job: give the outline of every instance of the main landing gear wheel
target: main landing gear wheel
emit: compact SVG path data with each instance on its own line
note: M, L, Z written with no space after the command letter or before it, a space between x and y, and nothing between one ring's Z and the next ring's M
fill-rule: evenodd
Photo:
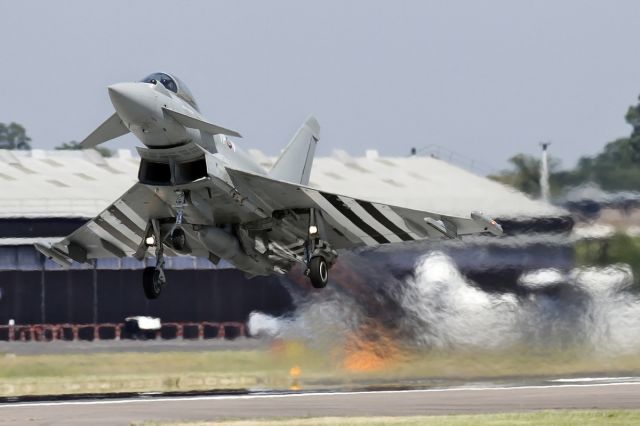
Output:
M326 261L322 256L313 257L309 263L309 277L313 287L318 289L326 287L328 280L328 266Z
M155 267L146 267L143 271L143 286L144 292L147 298L151 300L156 299L160 296L163 287L166 281L164 274L162 270Z

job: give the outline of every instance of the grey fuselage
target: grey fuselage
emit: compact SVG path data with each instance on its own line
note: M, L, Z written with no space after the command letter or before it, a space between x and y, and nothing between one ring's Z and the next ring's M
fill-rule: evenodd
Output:
M194 103L188 101L177 93L170 91L163 85L159 83L154 84L146 82L129 82L112 85L108 89L110 98L117 113L127 128L146 146L150 149L157 149L159 154L165 149L193 143L198 145L213 154L218 153L225 157L227 162L236 168L261 174L266 172L252 158L225 135L212 135L193 128L186 127L163 111L163 107L202 120L202 116Z
M304 234L295 230L286 230L268 225L264 230L248 231L243 224L270 220L271 214L255 207L235 190L233 182L226 170L227 167L265 176L267 172L225 134L217 134L184 125L165 110L172 110L206 123L189 92L184 96L179 89L173 92L159 82L144 82L121 83L109 86L109 94L114 107L123 124L147 147L138 149L141 159L138 179L168 205L175 209L178 192L186 192L188 197L184 212L184 228L188 242L188 251L180 254L207 256L215 261L222 258L251 275L267 275L275 272L284 273L301 260L292 254L274 255L271 249L273 244L279 247L288 247L304 244ZM165 218L163 232L169 232L175 225Z

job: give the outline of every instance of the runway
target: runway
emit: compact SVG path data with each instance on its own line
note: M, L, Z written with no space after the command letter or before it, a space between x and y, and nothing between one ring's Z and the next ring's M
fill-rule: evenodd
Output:
M477 387L471 386L454 388L363 392L333 392L230 395L179 397L146 397L131 399L123 399L0 404L0 425L22 424L41 425L63 424L68 425L100 424L105 425L128 425L132 422L147 420L162 421L189 421L240 418L343 416L365 416L369 415L390 416L459 414L520 411L548 409L631 409L640 408L640 378L625 378L621 381L606 381L602 384L600 379L580 379L571 383L530 386Z

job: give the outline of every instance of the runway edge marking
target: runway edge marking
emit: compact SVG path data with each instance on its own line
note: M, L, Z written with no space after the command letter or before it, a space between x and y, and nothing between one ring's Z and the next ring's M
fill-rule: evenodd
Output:
M399 390L371 391L335 392L284 393L280 394L223 395L174 397L160 398L137 398L87 401L76 401L8 403L0 404L0 409L5 408L80 405L111 405L134 403L179 402L200 401L256 399L292 398L339 396L376 394L428 393L449 392L478 391L517 390L576 388L585 388L640 385L640 381L636 382L628 382L581 384L546 385L516 386L478 387L466 387L454 388Z

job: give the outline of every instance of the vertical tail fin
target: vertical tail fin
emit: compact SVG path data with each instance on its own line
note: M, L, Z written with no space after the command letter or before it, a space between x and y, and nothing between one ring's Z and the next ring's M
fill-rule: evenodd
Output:
M319 139L320 131L320 127L318 121L311 115L305 122L296 133L282 153L270 171L269 176L275 179L306 185L308 185L316 145Z

